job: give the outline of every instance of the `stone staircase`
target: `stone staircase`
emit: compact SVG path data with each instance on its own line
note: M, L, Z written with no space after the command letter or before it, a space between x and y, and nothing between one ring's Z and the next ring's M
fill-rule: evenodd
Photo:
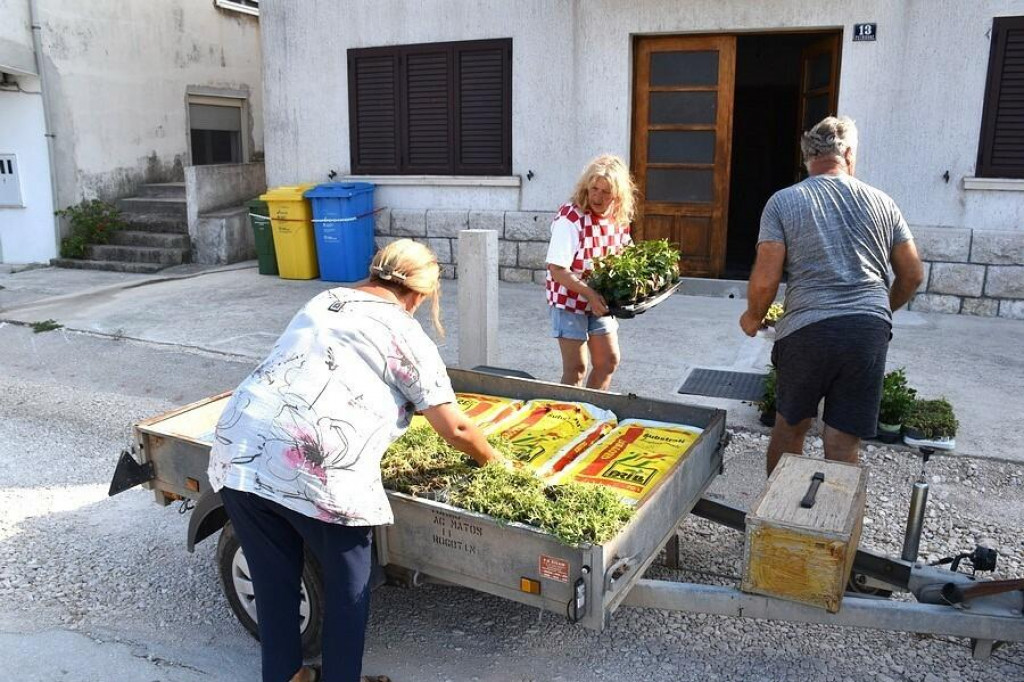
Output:
M185 190L183 181L142 185L137 196L119 200L117 204L128 227L112 234L110 242L105 245L88 245L85 259L71 259L59 258L51 260L51 264L58 267L115 271L137 273L153 273L168 267L191 262L191 249L187 220Z

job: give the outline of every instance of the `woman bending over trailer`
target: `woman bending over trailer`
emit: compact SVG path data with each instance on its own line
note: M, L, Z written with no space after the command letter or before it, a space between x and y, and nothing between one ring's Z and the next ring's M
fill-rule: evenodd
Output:
M616 319L608 315L608 307L603 297L588 286L586 281L593 268L594 259L618 253L631 243L630 225L634 212L636 189L625 163L617 156L603 155L593 160L583 172L569 201L561 207L551 226L551 236L547 254L546 294L551 316L551 335L558 340L562 364L562 384L581 386L590 363L592 368L586 383L588 388L607 390L620 359Z
M439 266L431 250L406 238L392 243L374 256L369 282L353 289L338 287L317 295L297 313L268 356L235 391L218 423L208 471L213 489L219 493L250 567L256 600L264 682L359 682L360 678L370 594L372 526L394 522L381 480L379 464L384 451L406 431L414 413L419 411L447 442L482 464L501 458L458 407L441 356L412 314L430 298L434 327L443 334L439 319ZM312 551L323 569L325 596L322 666L303 666L300 632L300 592L304 547Z

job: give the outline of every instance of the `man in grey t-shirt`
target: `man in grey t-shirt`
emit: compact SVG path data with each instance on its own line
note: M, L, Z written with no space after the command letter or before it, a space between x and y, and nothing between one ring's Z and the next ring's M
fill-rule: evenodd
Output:
M861 438L874 437L893 311L907 303L923 279L923 268L908 226L890 196L854 178L858 134L852 119L828 117L804 134L800 145L810 178L774 194L767 203L762 216L755 264L748 284L748 305L739 322L746 335L755 336L776 293L784 272L788 273L784 315L777 323L772 359L779 373L776 394L777 414L766 459L769 474L784 453L802 454L805 435L817 415L818 403L825 398L823 444L827 459L857 463Z

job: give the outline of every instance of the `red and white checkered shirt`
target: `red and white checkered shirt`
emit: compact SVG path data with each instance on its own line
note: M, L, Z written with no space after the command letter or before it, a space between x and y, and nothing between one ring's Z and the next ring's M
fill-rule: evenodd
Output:
M560 221L568 223L575 239L576 249L572 262L568 269L585 281L592 271L594 260L606 255L620 253L631 241L629 225L617 225L608 218L595 216L589 212L584 212L574 204L568 203L560 208L552 226L553 230ZM590 306L585 297L575 293L553 280L549 270L546 279L546 294L549 305L582 314L590 311Z

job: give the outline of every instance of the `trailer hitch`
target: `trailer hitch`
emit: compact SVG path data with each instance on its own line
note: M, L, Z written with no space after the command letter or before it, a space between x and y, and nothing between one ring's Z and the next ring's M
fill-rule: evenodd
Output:
M131 451L127 449L122 451L109 487L108 496L112 496L155 478L154 468L151 462L139 463L133 457Z

